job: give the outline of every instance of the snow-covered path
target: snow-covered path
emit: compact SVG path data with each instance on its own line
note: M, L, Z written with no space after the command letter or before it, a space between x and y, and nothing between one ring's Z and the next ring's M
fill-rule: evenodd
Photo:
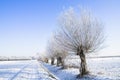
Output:
M33 60L35 61L4 61L0 62L0 80L56 80L56 77L50 73L49 74L49 70L48 72L47 70L42 64L37 62L38 61Z

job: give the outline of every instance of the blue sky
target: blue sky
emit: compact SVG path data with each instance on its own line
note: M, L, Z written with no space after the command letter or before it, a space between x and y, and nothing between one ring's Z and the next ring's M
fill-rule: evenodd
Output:
M120 2L119 0L0 0L0 55L3 56L29 56L34 55L39 52L39 53L44 51L46 45L48 40L49 40L52 33L56 29L57 25L57 18L61 11L63 11L63 9L67 9L71 6L75 8L79 7L77 6L82 6L87 7L92 11L93 15L94 15L104 23L107 37L105 44L106 44L106 48L98 52L101 55L120 55L120 4L119 6Z

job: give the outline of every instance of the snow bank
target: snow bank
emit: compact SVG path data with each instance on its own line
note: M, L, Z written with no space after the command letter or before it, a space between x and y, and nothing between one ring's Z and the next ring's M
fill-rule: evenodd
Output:
M87 65L90 72L90 74L85 76L82 78L80 80L116 80L120 80L120 58L88 58L87 61ZM48 68L48 70L50 70L54 75L59 76L57 77L61 79L59 80L79 80L79 79L76 78L76 77L79 73L79 69L75 68L61 69L61 67L52 66L49 64L44 63L44 66ZM68 65L76 66L76 64L78 68L79 66L79 62L81 61L77 60L79 61L75 61L78 59L71 59L67 61L69 61L69 65L67 62Z

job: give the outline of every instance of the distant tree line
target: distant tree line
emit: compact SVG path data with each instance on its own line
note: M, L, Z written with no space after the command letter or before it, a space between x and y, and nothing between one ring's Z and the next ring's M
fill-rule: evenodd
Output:
M0 56L0 61L13 61L26 60L32 60L32 57L22 57L12 56L10 57Z

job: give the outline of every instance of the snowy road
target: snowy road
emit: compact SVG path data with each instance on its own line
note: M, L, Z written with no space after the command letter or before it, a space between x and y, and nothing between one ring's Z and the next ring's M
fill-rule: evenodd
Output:
M0 62L0 80L56 80L55 76L48 72L46 68L43 66L41 65L43 64L36 62L38 61L4 61Z

